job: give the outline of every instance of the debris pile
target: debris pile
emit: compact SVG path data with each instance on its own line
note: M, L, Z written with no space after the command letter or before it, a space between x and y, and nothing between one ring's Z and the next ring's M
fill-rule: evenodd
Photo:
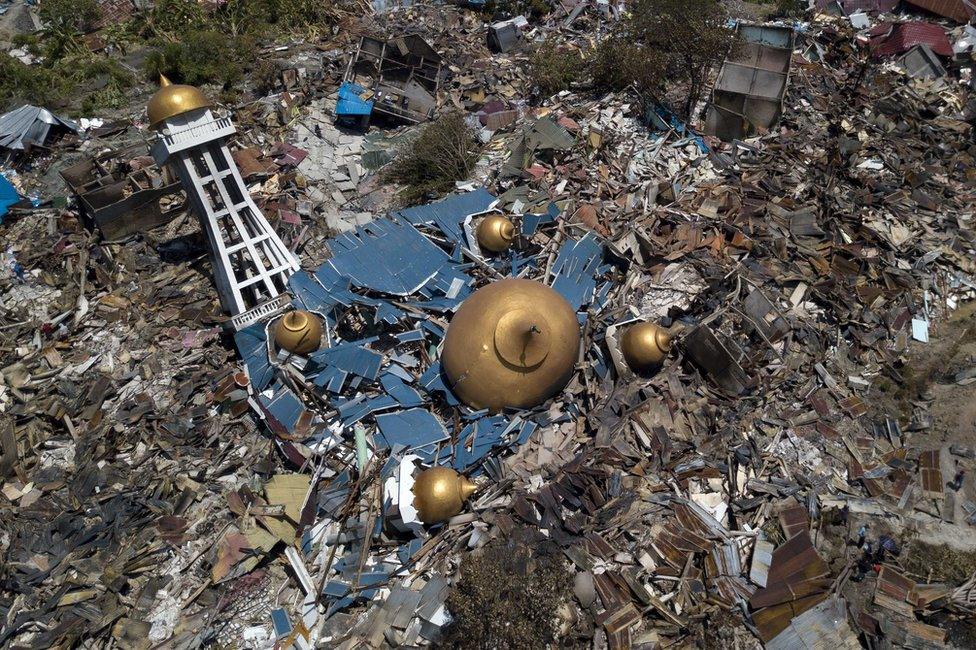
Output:
M972 645L976 576L976 447L971 394L976 376L973 150L969 63L952 58L967 29L918 14L891 16L895 3L838 3L803 24L739 24L746 43L715 70L709 105L685 121L660 102L580 87L531 103L525 52L546 37L576 43L613 28L618 6L557 5L547 20L494 20L460 7L410 6L366 16L376 29L350 32L342 48L323 38L319 65L301 51L282 87L227 114L205 104L179 111L143 146L118 146L111 129L93 133L66 159L53 142L44 156L20 161L16 177L49 189L58 170L75 202L20 211L6 220L0 283L0 644L13 647L238 645L242 647L563 646L838 647ZM463 111L479 142L474 173L447 196L405 208L381 173L437 113ZM272 236L302 263L270 273L216 253L261 247ZM244 318L218 298L249 273L274 284ZM230 226L220 220L237 211L261 219ZM205 126L221 136L185 147Z

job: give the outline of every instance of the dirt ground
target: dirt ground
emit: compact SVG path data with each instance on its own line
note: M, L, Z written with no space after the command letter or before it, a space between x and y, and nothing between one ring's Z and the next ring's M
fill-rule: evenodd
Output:
M940 448L946 445L962 445L976 450L976 381L967 385L956 382L957 374L976 367L976 301L972 301L953 312L948 320L932 322L929 343L912 341L903 355L900 381L885 377L876 380L868 400L875 415L897 417L904 431L906 445L920 451ZM930 529L924 532L883 517L853 514L845 526L836 521L837 512L828 513L816 541L818 549L836 574L859 555L859 550L851 544L861 523L869 526L867 538L875 543L881 535L890 535L902 549L899 557L889 557L887 561L914 581L958 586L970 577L976 568L976 547L966 550L966 545L945 537L945 531L962 529L946 526L939 536ZM925 620L950 630L949 647L976 647L976 625L962 617L952 616L941 620ZM869 571L861 582L846 581L842 593L854 609L871 609L877 582L874 572ZM966 528L961 502L976 500L973 477L976 472L976 460L955 454L953 458L966 472L966 479L955 497L957 525ZM928 420L928 426L919 427L918 423ZM948 483L953 477L943 476Z
M905 362L900 371L904 381L899 383L883 380L877 382L870 401L902 416L903 427L911 419L927 413L931 420L931 427L912 431L909 439L912 446L921 449L934 449L946 444L959 444L976 448L976 381L967 385L957 383L955 377L959 373L976 367L976 301L971 301L954 312L949 320L932 324L929 343L911 342Z

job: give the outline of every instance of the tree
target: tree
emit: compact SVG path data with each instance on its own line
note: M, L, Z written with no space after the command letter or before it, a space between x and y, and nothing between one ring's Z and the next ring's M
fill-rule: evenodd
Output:
M665 85L666 76L665 59L660 53L650 47L621 36L611 36L598 43L590 59L590 68L595 86L612 91L635 90L642 104L657 102Z
M72 35L78 32L85 32L93 28L100 17L100 10L96 0L43 0L40 6L39 15L46 28L51 31Z
M656 54L663 65L667 78L683 80L688 86L684 104L684 117L689 117L705 88L711 68L726 56L734 40L734 33L728 26L728 14L720 0L635 0L631 6L631 14L624 26L625 38L631 43L639 45Z
M463 115L456 113L447 113L428 124L413 142L399 150L396 157L385 170L385 180L406 186L400 192L400 199L405 206L414 205L447 193L454 187L455 182L466 179L475 166L480 150L474 130L466 124Z
M541 97L546 98L570 87L572 83L579 79L584 70L584 61L580 51L568 48L559 48L552 41L546 40L533 55L530 61L531 65L530 76Z

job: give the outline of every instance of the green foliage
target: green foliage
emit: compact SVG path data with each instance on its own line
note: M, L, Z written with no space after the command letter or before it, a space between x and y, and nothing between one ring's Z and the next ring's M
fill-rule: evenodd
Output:
M632 42L622 37L608 37L597 44L589 64L595 87L618 92L632 87L642 99L658 97L665 81L665 59L660 53L641 44Z
M126 92L120 87L114 85L110 85L90 93L82 102L80 111L81 115L89 116L96 115L103 111L122 108L126 106L128 99Z
M303 31L316 28L330 27L337 22L333 3L326 3L319 0L258 0L253 2L269 24L274 25L285 30L298 30ZM231 1L244 3L248 0L233 0Z
M446 604L455 621L447 631L444 647L452 648L534 650L538 648L557 647L558 608L568 598L570 579L557 549L550 549L545 555L541 550L546 544L534 540L526 544L513 540L505 544L491 545L465 559L461 566L460 577Z
M72 34L91 30L101 15L97 0L44 0L40 5L39 14L42 21L47 29Z
M251 74L251 79L255 89L259 94L266 95L273 92L278 86L281 76L283 68L282 62L275 60L261 59L255 66Z
M154 0L150 9L140 12L132 21L105 26L100 35L114 52L125 52L130 45L148 45L150 49L142 73L154 84L161 72L174 81L196 85L219 84L225 93L235 92L233 87L256 62L254 52L259 41L270 39L280 34L300 32L310 36L333 27L340 17L339 4L317 0ZM0 99L7 101L17 96L50 105L65 104L65 99L96 77L97 88L85 98L81 109L87 112L126 105L125 89L133 82L130 75L120 73L121 68L102 69L79 37L81 32L91 29L100 16L98 0L42 0L40 12L46 28L31 35L17 37L17 42L43 61L43 67L15 65L5 61L0 69L7 72L0 80ZM261 76L266 79L272 72L265 69ZM49 76L54 82L44 82Z
M162 73L175 82L197 85L213 83L228 87L239 80L243 76L244 62L248 54L246 41L242 39L235 39L222 32L207 30L193 30L184 34L179 42L162 42L147 57L144 63L144 72L148 81L155 82Z
M186 33L207 28L207 17L202 4L192 0L157 0L150 11L141 17L143 24L142 31L144 36L148 38L158 37L170 40L178 40Z
M221 31L233 37L248 35L253 36L267 36L283 32L313 33L332 27L337 21L336 3L329 3L318 0L229 0L207 4L191 0L160 0L143 19L142 31L147 38L157 37L169 40L180 40L187 32L204 30Z
M807 3L803 0L776 0L776 15L783 18L797 18L802 16L806 13Z
M65 108L72 97L81 94L94 83L98 84L98 88L86 96L81 103L81 114L91 115L101 110L124 107L128 101L126 91L134 81L132 74L118 63L109 59L87 55L75 55L62 59L51 66L41 65L26 65L6 54L0 54L0 109L6 109L25 102L50 108Z
M647 53L653 53L663 67L663 78L682 82L685 86L684 116L688 117L704 91L710 69L723 60L734 42L734 34L727 26L728 14L721 0L634 0L630 7L630 15L623 25L620 38L639 46Z
M37 65L29 66L4 53L0 53L0 108L9 109L20 103L29 103L42 106L60 106L72 84L68 79L56 71Z
M483 11L488 15L494 17L511 17L519 15L523 15L531 21L537 21L546 16L551 12L552 8L547 0L488 0L485 5Z
M572 83L579 80L585 71L585 62L581 53L576 50L565 48L560 48L550 41L545 41L533 55L531 61L530 76L541 97L548 97L569 88Z
M386 180L406 186L399 196L405 205L413 205L449 192L456 182L467 178L477 161L479 149L474 132L465 122L462 115L453 113L443 116L428 124L412 143L400 150L385 172Z

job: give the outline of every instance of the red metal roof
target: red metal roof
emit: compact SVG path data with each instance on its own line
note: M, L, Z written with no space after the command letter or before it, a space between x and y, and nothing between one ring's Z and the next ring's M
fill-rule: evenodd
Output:
M951 58L953 54L951 44L944 29L937 24L919 21L891 25L891 29L880 33L881 25L871 31L872 36L871 47L876 57L885 57L903 53L920 44L926 44L938 55Z
M976 12L976 4L968 0L906 0L907 4L917 7L961 23L968 23Z

